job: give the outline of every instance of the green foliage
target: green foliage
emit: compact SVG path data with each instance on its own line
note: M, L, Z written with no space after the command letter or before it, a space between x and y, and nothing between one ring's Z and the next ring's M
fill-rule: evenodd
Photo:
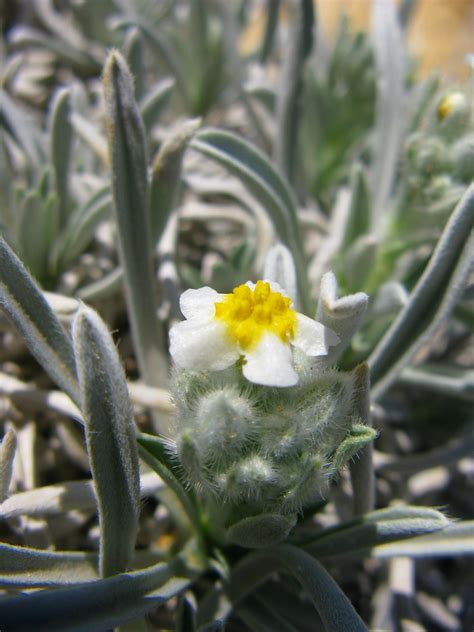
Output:
M358 613L336 582L361 606L382 590L396 596L383 571L353 565L369 557L377 560L459 558L472 555L473 525L467 516L465 457L473 447L466 410L473 397L473 377L467 356L473 319L472 288L466 288L472 271L474 191L474 115L467 86L442 84L435 75L418 82L403 38L415 3L374 0L372 33L356 33L344 17L333 43L325 42L312 1L266 2L265 31L249 56L239 50L254 16L253 2L89 0L64 2L11 3L0 70L0 395L2 402L0 457L0 517L6 542L0 544L1 630L104 630L118 626L153 627L182 630L252 629L265 630L364 630L368 610ZM181 290L207 285L224 294L251 278L278 282L299 311L331 329L340 341L316 359L294 351L298 385L279 389L245 381L239 363L220 372L172 369L167 349L168 328L178 319ZM435 466L449 479L444 490L417 491L418 474L436 479ZM393 607L387 627L403 625ZM357 581L364 572L367 595ZM446 514L422 504L446 507Z

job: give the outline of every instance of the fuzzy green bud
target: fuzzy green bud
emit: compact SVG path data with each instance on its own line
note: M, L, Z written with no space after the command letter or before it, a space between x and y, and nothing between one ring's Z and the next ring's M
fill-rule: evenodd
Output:
M225 387L220 390L212 391L202 396L197 404L195 418L196 442L205 460L211 460L227 459L232 456L239 454L252 437L254 433L254 415L250 401L235 388L231 387Z
M455 143L452 149L453 173L454 176L463 183L468 184L474 179L474 134L470 134Z
M459 137L468 129L470 121L472 115L470 102L466 95L460 91L452 91L441 98L438 103L436 111L438 122L438 128L446 137L451 138Z

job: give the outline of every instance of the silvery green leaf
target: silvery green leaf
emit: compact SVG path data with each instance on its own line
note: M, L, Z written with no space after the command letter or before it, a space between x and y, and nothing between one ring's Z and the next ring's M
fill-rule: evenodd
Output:
M71 103L70 91L66 88L61 88L56 93L50 106L49 132L50 134L50 159L53 167L55 182L55 189L59 199L59 205L60 213L59 224L62 228L66 223L69 212L68 203L68 185L72 138L72 128L69 120Z
M362 621L350 602L330 575L311 555L300 549L289 545L283 544L248 555L236 567L231 576L228 591L234 603L248 594L266 577L277 570L293 575L315 607L322 621L327 632L334 630L350 630L356 632L362 632L367 630Z
M414 102L412 109L411 123L410 127L413 131L418 129L425 114L434 97L439 89L440 78L438 71L433 71L422 84L418 86L417 90L415 86Z
M323 277L321 281L320 293L317 311L316 320L333 330L340 338L339 344L330 348L328 355L324 358L325 362L332 364L337 360L350 343L352 337L362 320L367 308L368 302L368 298L367 294L360 292L340 298L338 298L338 286L336 278L332 272L328 272Z
M126 33L125 41L123 45L124 54L129 66L131 73L134 78L134 85L136 98L139 100L143 97L145 90L145 76L144 57L143 44L139 28L133 27Z
M144 570L122 573L114 577L92 581L86 584L53 590L45 590L4 598L0 602L0 619L5 629L26 632L33 630L37 632L62 632L66 620L69 632L103 632L127 621L132 620L154 609L185 590L193 579L201 572L202 567L197 565L197 560L190 560L194 565L188 564L186 559L177 558L168 563L159 563Z
M338 447L333 458L333 464L338 470L363 448L373 441L377 435L377 432L372 428L363 424L353 424L348 434Z
M191 119L184 122L165 140L153 162L150 189L150 206L151 226L153 241L156 245L162 235L171 213L173 211L181 181L181 169L183 157L189 143L201 124L201 119Z
M15 457L16 445L16 435L13 429L8 429L0 443L0 507L5 498L7 498L13 471L13 462ZM0 511L0 515L2 515L1 509Z
M106 140L93 123L92 123L83 115L73 111L70 117L70 121L78 137L90 148L103 164L107 164L107 144Z
M356 291L364 287L373 270L376 259L378 244L376 238L369 234L358 237L344 253L343 268L347 286L350 291Z
M293 194L288 185L264 154L254 146L232 133L211 129L207 129L198 133L190 143L191 147L221 164L242 181L262 205L270 216L280 239L291 251L295 259L300 293L300 300L303 311L311 312L306 268L298 223L296 203Z
M71 552L59 552L47 551L0 543L0 586L21 586L34 587L61 586L91 581L98 579L97 566L97 553Z
M110 189L107 185L96 192L81 206L71 214L64 229L58 237L54 245L54 250L57 263L59 269L65 269L87 248L93 237L98 224L106 218L110 211L112 200Z
M474 555L474 521L463 521L453 524L440 531L397 542L397 541L377 546L372 550L371 555L380 559L384 559L401 556L405 556L415 558L422 558L445 557Z
M279 87L277 93L276 116L276 123L277 129L275 135L274 155L277 164L290 183L294 183L298 169L298 140L299 124L302 112L302 80L305 62L311 51L313 41L314 9L312 0L299 0L288 5L290 25L288 31L288 40L284 48L284 54Z
M41 145L38 132L31 118L24 113L10 97L6 91L0 88L0 123L16 141L20 147L24 150L32 164L40 164L43 159Z
M163 110L167 106L175 86L175 80L172 78L166 78L155 84L157 85L145 94L140 103L140 110L146 131L150 131L153 126L158 120Z
M94 510L97 504L93 481L75 481L60 483L55 485L47 486L13 494L0 504L0 516L5 519L15 518L24 515L38 517L53 516L72 511ZM143 475L140 482L140 494L142 498L154 494L165 485L155 473L151 472Z
M217 161L248 185L266 209L270 213L283 242L287 241L290 235L286 235L287 230L295 231L297 224L297 210L293 194L288 185L265 155L256 147L242 138L229 132L209 128L198 132L190 144L192 148Z
M253 593L260 603L265 604L284 619L287 625L293 624L299 632L308 632L322 629L322 624L320 619L311 604L304 595L299 594L299 589L295 594L295 588L294 583L291 578L287 581L277 578L266 582L259 587Z
M370 555L372 549L378 545L442 530L448 527L451 523L445 516L436 510L425 507L401 506L380 510L367 514L351 522L340 525L336 528L327 530L304 544L304 549L314 556L320 558L337 558L347 556L365 556Z
M76 373L74 354L70 340L57 318L45 300L40 290L23 265L3 239L0 236L0 306L12 320L23 336L31 352L44 369L50 376L71 398L76 403L80 402Z
M196 526L199 525L199 518L193 496L185 488L181 480L181 471L175 455L176 448L170 443L157 436L140 433L137 438L140 457L152 470L156 472L173 493L178 500L185 512L191 524Z
M344 233L341 244L341 249L346 249L359 237L369 232L370 228L370 196L365 174L363 167L360 163L355 163L351 175L351 196L348 214L346 223L344 227Z
M123 287L123 269L119 266L98 280L90 283L79 289L77 293L77 296L84 301L91 302L112 296L118 292Z
M450 217L427 266L412 292L408 302L372 353L368 361L371 372L372 383L375 387L372 394L376 398L380 397L410 361L421 346L429 341L442 322L446 319L462 294L469 273L472 268L472 254L474 247L474 237L472 230L474 215L474 185L471 185Z
M474 369L470 368L464 368L453 365L441 363L427 363L417 367L408 367L403 370L398 379L398 382L404 384L414 387L445 394L449 396L459 397L468 401L474 401Z
M298 632L298 628L290 623L292 612L288 611L283 615L277 612L274 604L270 600L266 601L256 596L248 596L245 600L237 609L237 614L251 630L257 630L260 632L273 632L277 630L280 632ZM312 623L314 627L315 620L314 611Z
M10 44L16 48L22 47L23 48L43 49L49 51L55 55L65 64L69 65L81 73L89 74L93 76L100 72L100 59L95 50L92 52L86 48L80 49L71 46L69 42L61 38L51 36L37 29L25 26L16 26L9 39Z
M371 428L370 399L370 377L367 364L363 363L354 369L355 377L353 403L353 416L364 422L360 429L360 433L354 433L354 425L351 430L351 435L360 441L364 435L368 436L369 432L373 433L372 438L367 441L366 445L362 446L355 458L350 462L350 472L353 491L353 507L354 515L359 515L367 513L373 510L375 505L375 479L372 459L373 453L373 440L376 436L376 431Z
M368 318L373 319L388 315L396 314L407 304L409 296L407 290L398 281L388 281L379 287L369 308L368 314Z
M260 514L262 515L253 516L242 519L227 529L226 536L229 542L243 547L252 548L260 548L274 545L285 540L289 533L296 523L296 514L285 515L275 514Z
M25 199L19 215L18 234L17 238L22 257L33 275L40 281L48 282L50 274L50 252L59 228L59 208L57 196L53 193L45 200L39 191L30 191Z
M139 366L146 383L153 385L165 385L168 380L168 364L164 341L164 333L160 328L156 318L157 308L156 287L153 268L153 254L150 231L146 146L143 125L133 94L133 81L125 62L117 51L112 51L105 64L103 78L105 97L108 138L112 171L112 186L115 215L118 228L119 246L124 276L129 318Z
M263 274L263 278L269 280L277 282L286 292L296 306L298 305L297 284L296 271L293 257L291 252L287 247L282 244L276 244L268 252L265 261Z
M327 231L320 243L317 251L310 264L308 273L312 284L315 289L321 284L323 276L331 266L332 262L340 250L344 232L344 228L348 222L351 199L351 194L347 187L340 187L338 191L334 206L332 210Z
M187 92L187 86L186 79L178 59L163 33L163 29L155 28L145 21L141 15L137 15L132 19L120 17L114 23L114 28L133 27L138 27L146 41L157 55L169 72L167 73L174 77L176 84L176 88L187 105L189 102L189 96Z
M259 55L259 60L262 65L266 63L272 51L274 45L276 30L277 32L278 19L280 4L280 0L267 0L266 7L266 22L264 34Z
M466 433L458 436L444 445L430 450L401 457L397 457L387 458L377 464L377 472L399 472L406 476L421 471L438 467L445 467L460 461L474 452L474 434L468 424L468 429Z
M139 518L139 469L132 407L129 400L125 376L113 341L104 323L93 310L83 307L78 313L73 324L73 338L82 404L81 408L85 422L87 446L98 504L101 535L100 552L100 575L106 577L127 569L133 553Z
M402 30L398 18L394 1L373 0L373 37L377 75L377 88L374 156L372 160L373 168L371 176L372 203L372 216L371 227L373 231L378 232L386 217L405 129L405 82L407 70L405 49Z
M64 392L56 390L43 390L37 389L34 385L28 384L9 375L4 373L0 373L0 395L6 395L17 405L21 408L24 406L28 409L39 410L46 408L53 410L63 415L71 417L82 424L81 414L79 409Z

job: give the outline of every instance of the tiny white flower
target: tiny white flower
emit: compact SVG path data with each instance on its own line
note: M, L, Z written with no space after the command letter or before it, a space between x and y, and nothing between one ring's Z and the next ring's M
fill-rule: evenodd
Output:
M279 285L273 282L258 281L256 285L250 281L235 288L231 294L220 294L208 287L187 290L180 298L180 308L186 320L172 327L170 331L170 352L177 366L193 370L222 370L229 367L243 357L243 374L250 382L270 386L284 387L295 385L299 378L293 367L293 346L310 356L323 356L328 354L328 347L338 344L339 338L332 330L293 309L292 302Z

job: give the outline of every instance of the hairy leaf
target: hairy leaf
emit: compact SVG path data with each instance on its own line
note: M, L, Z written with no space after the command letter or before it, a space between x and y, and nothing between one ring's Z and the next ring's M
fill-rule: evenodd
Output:
M138 525L139 509L139 470L132 408L129 400L126 379L112 339L106 327L97 314L88 308L83 308L78 312L73 325L74 343L82 402L82 411L85 422L87 446L98 504L101 535L100 554L100 570L103 577L118 573L128 568L133 552Z
M49 306L38 287L23 265L0 235L0 306L12 320L23 336L31 352L44 369L57 384L78 404L80 399L77 383L74 354L71 342L54 313Z

